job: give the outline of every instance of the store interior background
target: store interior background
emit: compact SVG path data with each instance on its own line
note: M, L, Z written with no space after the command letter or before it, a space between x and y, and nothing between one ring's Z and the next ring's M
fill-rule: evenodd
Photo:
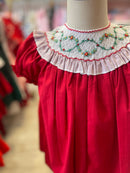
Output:
M0 132L4 140L9 144L10 150L4 157L5 166L0 168L0 173L29 173L30 170L33 173L52 173L52 172L45 163L45 155L39 151L38 120L38 102L39 98L38 96L37 87L28 83L27 87L29 92L31 96L25 105L19 106L19 103L12 103L7 109L7 113L2 118L3 125L4 127L5 133ZM56 27L62 25L66 22L66 0L6 0L6 4L0 13L1 16L10 17L12 18L12 20L18 23L25 38L35 29L43 31L47 31L51 30ZM130 0L108 0L109 6L109 19L112 23L130 25ZM11 31L11 28L8 29Z
M39 29L43 31L51 30L56 27L65 23L66 21L66 0L7 0L8 9L12 12L12 15L14 19L22 23L22 29L24 33L25 37L34 29ZM109 17L110 21L119 24L129 24L130 22L130 0L108 0L109 6Z

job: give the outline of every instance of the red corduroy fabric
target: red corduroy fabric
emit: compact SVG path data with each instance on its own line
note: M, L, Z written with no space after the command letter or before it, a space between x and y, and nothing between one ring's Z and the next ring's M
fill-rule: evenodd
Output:
M19 49L16 64L13 68L17 75L26 77L29 82L38 85L40 98L39 107L40 140L40 149L46 153L46 161L54 173L130 173L130 62L124 65L111 72L104 74L92 76L84 75L63 71L41 58L39 55L32 33L24 42Z

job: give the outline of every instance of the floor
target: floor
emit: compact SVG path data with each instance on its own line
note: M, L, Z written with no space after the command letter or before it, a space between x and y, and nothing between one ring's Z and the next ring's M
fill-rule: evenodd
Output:
M44 153L40 152L39 150L39 146L38 125L38 94L35 90L35 97L29 101L28 106L21 110L19 114L7 116L4 122L7 130L7 135L5 138L6 142L8 143L11 148L10 152L9 152L4 156L5 166L6 167L0 168L0 173L30 173L28 172L35 173L52 173L52 172L46 164L45 165ZM37 90L37 88L34 89Z

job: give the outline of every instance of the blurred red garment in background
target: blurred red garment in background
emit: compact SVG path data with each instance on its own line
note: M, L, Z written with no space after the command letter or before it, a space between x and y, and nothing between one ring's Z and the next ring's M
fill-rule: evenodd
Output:
M9 146L7 145L1 137L0 135L0 167L4 166L3 154L4 154L10 150Z
M20 27L20 23L17 22L10 17L3 17L3 22L5 30L5 32L7 39L8 45L12 53L16 56L17 52L18 49L20 45L24 39L24 36L22 31Z

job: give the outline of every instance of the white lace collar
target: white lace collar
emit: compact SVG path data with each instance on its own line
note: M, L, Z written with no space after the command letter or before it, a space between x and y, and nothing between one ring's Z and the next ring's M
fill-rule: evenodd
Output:
M130 26L122 26L111 23L107 27L94 31L78 31L68 27L66 24L59 27L50 32L44 33L37 31L34 32L34 37L37 47L38 52L40 53L41 57L45 59L60 69L70 72L92 75L103 74L111 71L130 61Z

